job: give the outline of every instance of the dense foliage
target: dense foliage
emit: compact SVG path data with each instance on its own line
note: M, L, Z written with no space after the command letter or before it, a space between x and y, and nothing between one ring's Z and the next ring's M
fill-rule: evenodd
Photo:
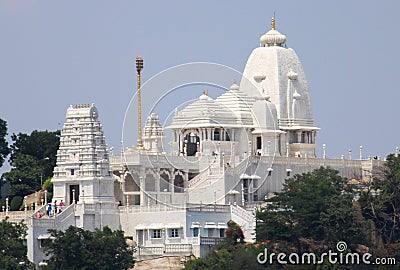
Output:
M10 163L12 167L11 171L3 174L2 178L10 183L11 187L8 195L12 197L17 195L22 197L40 189L45 180L52 176L53 169L56 163L56 155L59 144L59 131L54 132L46 131L38 131L34 130L30 135L21 133L12 135L13 144L10 146L11 152L10 159Z
M12 211L16 211L20 210L21 207L23 202L23 198L20 196L16 196L12 198L10 205L10 210Z
M10 151L8 145L8 143L6 139L7 133L7 122L0 118L0 167L2 167L6 158Z
M211 251L209 255L205 258L200 258L193 260L188 260L185 264L185 269L192 270L218 270L222 269L239 270L250 269L254 270L261 269L265 269L262 265L257 262L257 254L262 252L262 249L253 245L238 244L233 246L228 243L221 243L218 247Z
M0 269L7 270L33 269L33 265L29 261L27 257L27 247L23 244L23 240L26 234L27 228L23 223L15 223L9 222L5 219L0 222Z
M226 237L226 241L231 244L234 245L238 243L244 243L244 234L240 226L236 223L232 221L229 221L227 230L225 232Z
M66 269L95 270L120 270L133 268L134 264L133 251L127 244L122 231L113 231L109 228L104 226L103 230L96 229L95 232L71 226L66 231L50 230L51 235L56 239L44 243L46 254L50 256L47 269L68 270Z
M395 155L389 155L384 165L381 179L375 178L367 191L362 193L359 201L365 218L373 222L378 237L378 241L382 241L384 245L397 245L400 249L400 157L396 157Z
M240 225L232 221L228 221L228 227L225 233L226 237L222 243L221 243L208 254L206 258L200 258L192 260L188 260L185 264L185 269L193 270L224 269L254 269L252 270L263 269L257 261L257 254L263 250L262 248L251 245L244 244L244 235Z
M300 239L309 239L333 246L339 241L345 241L351 245L355 245L366 242L367 236L364 234L366 226L359 211L357 211L353 203L354 192L347 184L347 180L339 176L337 171L327 168L321 168L309 173L305 173L286 180L281 193L277 193L276 196L268 200L268 206L258 211L257 216L258 221L257 228L257 241L285 241L291 243L295 246L300 247L301 243Z

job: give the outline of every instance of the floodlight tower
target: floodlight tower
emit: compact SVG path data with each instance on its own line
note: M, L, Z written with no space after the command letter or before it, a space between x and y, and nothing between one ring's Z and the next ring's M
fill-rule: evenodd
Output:
M138 141L136 149L141 150L145 149L144 148L143 146L142 135L142 124L141 105L141 71L143 68L143 59L139 56L137 57L136 58L136 63L137 77L138 87L137 85L138 91Z

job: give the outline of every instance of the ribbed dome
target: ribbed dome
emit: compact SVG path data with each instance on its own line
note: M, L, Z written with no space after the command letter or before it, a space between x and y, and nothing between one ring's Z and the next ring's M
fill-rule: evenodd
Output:
M275 21L273 17L271 24L272 28L272 29L267 32L267 33L261 36L260 41L263 46L282 46L286 41L286 36L280 33L280 32L275 29Z
M251 109L253 104L256 101L243 92L239 90L239 86L235 83L229 88L232 90L227 91L216 99L217 102L221 104L225 107L230 109L236 116L240 124L245 125L252 125L253 121Z
M237 118L231 110L210 97L204 94L199 97L199 99L190 104L180 111L177 112L173 118L172 124L168 128L178 128L201 127L230 127L237 126L236 119Z

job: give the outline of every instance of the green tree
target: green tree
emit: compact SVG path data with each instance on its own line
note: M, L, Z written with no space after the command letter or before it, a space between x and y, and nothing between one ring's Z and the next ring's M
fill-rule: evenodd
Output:
M43 185L43 188L49 192L53 192L53 181L52 183L51 178L50 178L46 179L46 180Z
M11 151L10 160L12 166L15 158L21 154L28 155L33 157L37 160L38 164L43 170L43 179L47 179L47 178L52 176L53 172L53 169L56 164L56 155L59 145L60 131L40 131L34 130L30 135L22 133L14 134L11 136L13 143L10 147Z
M107 227L102 230L96 229L94 232L71 226L66 231L50 230L51 234L55 239L44 244L46 254L50 256L48 263L48 269L67 270L67 269L98 270L105 270L112 269L119 270L133 268L134 264L133 252L127 244L122 231L118 230L114 231Z
M226 241L234 245L240 243L244 243L244 235L243 231L239 225L233 221L229 221L228 223L228 227L225 233L226 235Z
M16 223L8 222L7 218L0 222L0 269L8 270L25 269L34 269L33 264L28 260L27 255L27 247L23 244L23 240L26 234L27 228L23 223Z
M352 201L354 197L354 193L351 188L347 185L347 180L338 175L338 171L322 167L312 172L296 175L292 178L285 180L282 192L276 194L276 196L267 200L268 206L262 209L257 212L257 241L285 241L299 247L301 238L311 239L320 242L331 243L341 240L354 244L358 243L364 239L362 218L356 214Z
M226 238L220 243L204 258L199 258L185 262L185 269L193 270L196 269L200 270L217 269L236 269L240 270L245 269L265 269L257 262L257 255L264 250L263 247L257 247L254 245L244 243L244 235L240 225L232 221L228 221L228 228L226 231Z
M361 194L360 202L363 214L367 219L374 222L377 232L384 244L391 244L396 243L400 244L400 157L397 157L391 153L387 158L383 168L383 178L381 179L375 178L372 183L369 189Z
M39 164L37 159L32 156L24 154L15 155L12 163L13 167L10 172L4 173L2 177L9 182L11 186L8 195L12 197L18 195L23 196L27 195L39 189L40 189L40 178L43 173L43 168Z
M213 250L204 258L200 258L192 260L188 260L185 264L185 269L190 270L217 270L224 269L237 270L250 269L254 270L261 269L265 269L263 265L259 264L257 260L257 255L264 250L251 245L238 244L233 246L228 242L221 244Z
M23 198L20 196L15 196L11 201L10 206L10 210L12 211L16 211L20 210L21 207L23 202Z
M327 210L321 213L320 218L321 221L324 225L324 237L326 241L333 245L334 245L339 241L345 241L350 244L356 244L361 243L365 245L370 243L367 231L368 227L367 223L363 217L357 202L353 202L353 194L341 194L343 195L331 197L328 201L328 205Z
M1 168L4 163L5 159L8 155L10 152L10 148L9 150L7 139L6 141L7 131L7 122L0 118L0 166Z
M7 172L2 175L2 178L10 183L11 187L8 195L12 197L18 195L23 197L41 188L41 184L43 184L45 179L52 177L52 173L56 162L56 155L59 144L59 131L54 132L44 131L34 131L29 135L21 133L12 135L12 139L14 142L11 146L11 151L10 160L12 168L11 171Z

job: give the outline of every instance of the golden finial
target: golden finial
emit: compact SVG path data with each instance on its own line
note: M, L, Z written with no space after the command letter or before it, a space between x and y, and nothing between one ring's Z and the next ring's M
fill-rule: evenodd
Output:
M275 30L275 18L273 17L271 21L271 29L274 30Z
M208 90L204 90L203 93L203 94L208 96Z

